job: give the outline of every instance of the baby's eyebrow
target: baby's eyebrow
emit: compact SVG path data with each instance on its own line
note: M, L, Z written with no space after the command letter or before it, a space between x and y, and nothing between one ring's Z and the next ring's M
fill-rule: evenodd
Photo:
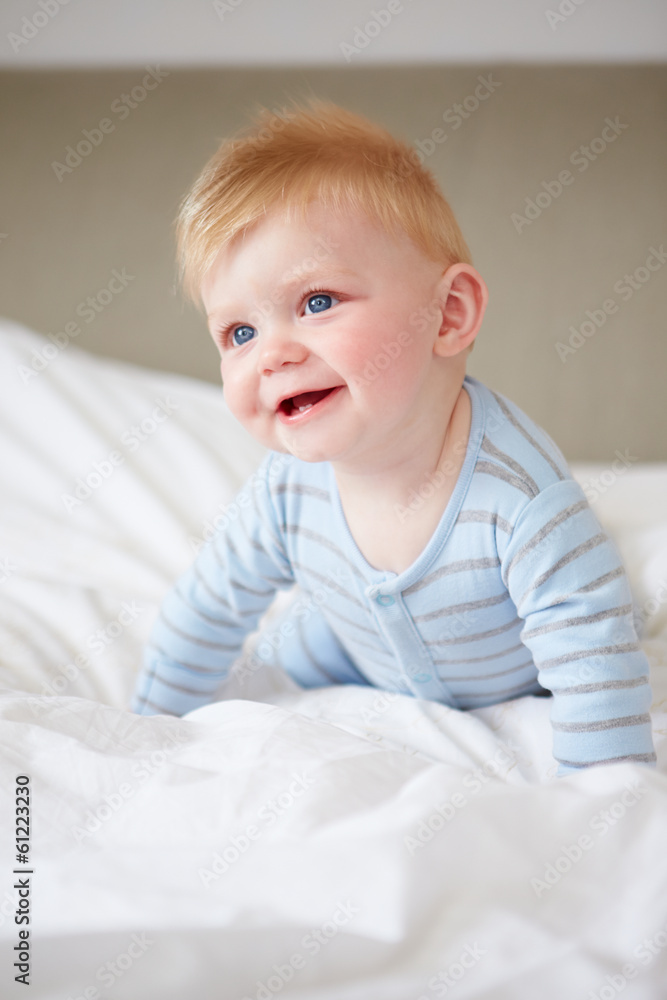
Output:
M356 272L342 265L336 265L328 266L321 264L317 267L312 269L298 268L284 273L281 281L277 286L279 289L288 288L308 282L335 279L338 277L357 277Z

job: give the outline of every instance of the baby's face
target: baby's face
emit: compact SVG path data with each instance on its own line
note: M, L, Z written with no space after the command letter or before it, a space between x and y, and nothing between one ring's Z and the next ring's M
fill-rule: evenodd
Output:
M306 461L340 461L353 466L390 445L407 421L419 420L424 408L431 405L425 387L434 360L433 341L443 321L434 292L444 268L426 259L406 238L396 242L364 216L351 212L339 220L316 202L310 206L307 221L287 221L275 212L260 221L245 236L221 252L203 282L202 294L211 333L220 353L225 398L232 413L253 437L272 450L289 452Z

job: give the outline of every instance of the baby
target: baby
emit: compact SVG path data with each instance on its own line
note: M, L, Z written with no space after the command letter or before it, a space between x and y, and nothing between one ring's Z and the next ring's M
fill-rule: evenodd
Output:
M554 441L516 405L466 373L466 360L482 323L488 296L455 219L435 180L408 145L348 110L315 99L273 115L262 108L253 127L221 145L183 203L179 219L179 250L185 290L206 309L211 334L218 348L226 403L239 421L269 452L236 498L240 515L201 549L193 565L167 596L153 630L132 706L136 712L181 715L209 702L279 590L294 588L296 599L258 640L253 664L278 663L303 688L339 683L365 684L469 710L525 696L552 695L553 750L560 776L595 764L623 761L655 763L650 720L649 668L634 627L631 592L618 551L605 534Z

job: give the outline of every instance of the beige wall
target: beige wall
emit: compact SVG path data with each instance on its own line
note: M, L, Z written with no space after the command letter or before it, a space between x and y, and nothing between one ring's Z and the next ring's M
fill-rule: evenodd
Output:
M3 208L0 217L0 313L48 334L76 320L82 330L75 342L94 352L218 381L217 356L198 313L183 303L175 284L173 221L180 198L222 136L246 122L257 101L274 108L284 100L313 93L359 111L412 142L427 140L438 127L446 137L426 159L458 216L476 264L490 287L490 306L468 366L469 373L511 398L552 435L569 460L613 461L617 449L643 461L667 459L667 339L664 334L667 266L637 275L650 278L635 291L625 282L667 238L666 152L667 70L661 66L481 66L329 69L171 71L124 120L111 105L143 80L147 70L0 73ZM114 128L81 164L58 180L51 165L106 116ZM511 218L565 169L573 181L519 233ZM114 269L134 277L89 324L76 308L107 285ZM590 309L600 321L606 302L610 312L600 329L562 362L554 345L568 342L570 326L580 327ZM456 130L443 114L474 93L479 77L491 74L493 91ZM626 126L584 171L575 151L601 136L607 117Z

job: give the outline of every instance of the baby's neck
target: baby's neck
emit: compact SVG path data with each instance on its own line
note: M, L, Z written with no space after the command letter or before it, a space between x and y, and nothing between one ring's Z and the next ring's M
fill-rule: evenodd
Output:
M336 475L340 498L349 528L358 547L368 562L377 569L401 573L413 563L427 545L443 515L457 482L465 457L469 438L472 411L469 394L462 386L452 408L444 439L432 453L436 457L427 462L422 454L415 455L415 461L396 469L373 471L358 475Z

